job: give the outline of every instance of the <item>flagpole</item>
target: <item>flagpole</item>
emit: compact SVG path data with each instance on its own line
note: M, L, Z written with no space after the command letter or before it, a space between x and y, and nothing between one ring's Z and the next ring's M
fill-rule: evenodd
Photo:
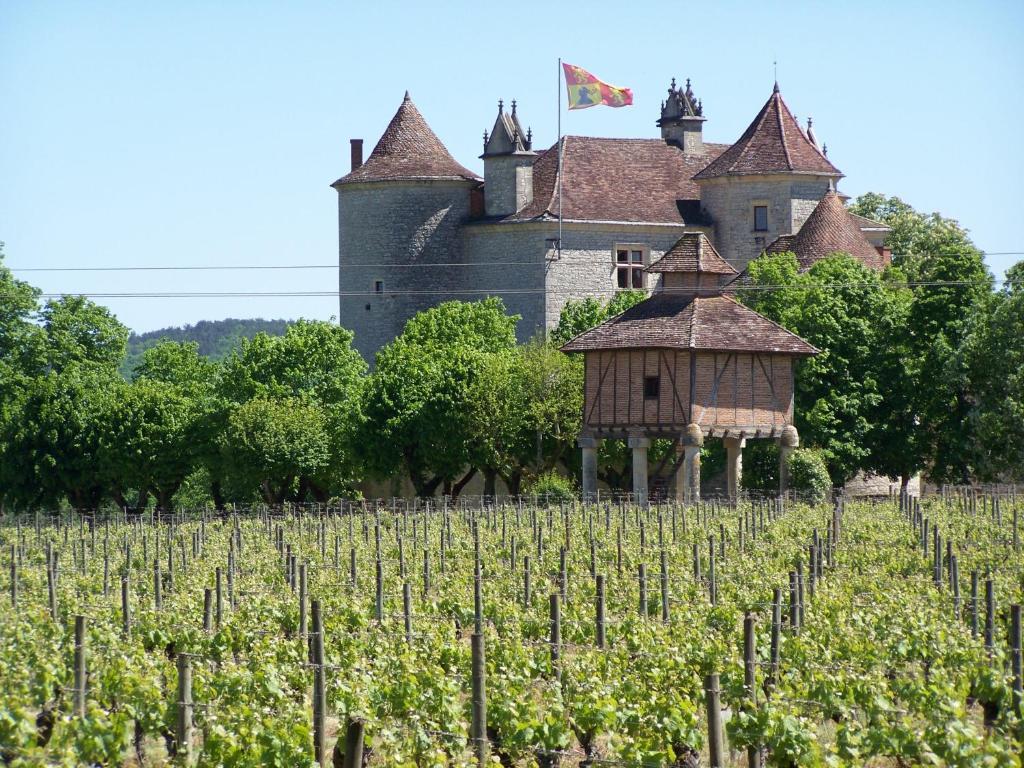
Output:
M558 145L557 191L558 197L558 225L557 258L560 259L562 248L562 158L563 153L562 142L561 115L562 104L561 99L562 67L562 61L559 56L558 61L557 83Z

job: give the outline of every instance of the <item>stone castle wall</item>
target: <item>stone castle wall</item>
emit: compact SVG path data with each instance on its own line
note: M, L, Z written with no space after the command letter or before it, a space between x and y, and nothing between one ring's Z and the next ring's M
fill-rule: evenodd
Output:
M713 240L716 250L737 269L741 270L779 236L797 232L829 187L829 177L778 175L760 177L722 177L701 182L701 204L715 222ZM768 230L763 232L754 231L754 205L768 205Z
M406 321L420 311L451 297L449 293L470 286L460 276L458 268L442 266L462 260L462 224L469 215L470 191L475 182L423 181L379 182L340 185L339 191L339 324L355 332L354 347L371 363L377 349L390 341L400 333ZM383 280L383 292L375 293L375 283Z

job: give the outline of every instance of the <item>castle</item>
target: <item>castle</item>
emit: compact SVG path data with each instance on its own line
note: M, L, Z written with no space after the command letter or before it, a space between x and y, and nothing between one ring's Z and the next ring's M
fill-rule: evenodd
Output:
M830 162L810 123L801 127L782 98L778 85L744 133L731 146L703 141L704 113L689 84L679 88L673 79L656 124L661 138L628 139L563 136L560 173L558 145L537 152L530 131L524 131L514 100L508 112L500 101L493 128L483 136L483 179L457 162L430 128L408 94L365 163L361 139L351 140L351 171L331 185L337 190L339 211L339 322L355 332L355 346L367 360L398 334L412 315L446 300L500 296L510 312L522 315L516 332L522 342L553 328L566 301L591 296L607 300L618 289L652 290L659 274L646 270L686 235L703 234L740 276L747 263L765 251L795 250L803 269L837 249L848 252L871 268L882 268L890 258L882 243L889 230L884 225L847 213L836 187L843 174Z

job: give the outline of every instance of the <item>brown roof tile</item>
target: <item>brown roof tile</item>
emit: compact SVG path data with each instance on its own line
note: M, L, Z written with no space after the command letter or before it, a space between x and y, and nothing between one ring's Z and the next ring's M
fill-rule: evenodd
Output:
M856 217L847 210L836 192L829 190L821 200L796 235L789 235L778 238L765 249L769 253L791 251L796 254L802 271L806 269L835 251L848 253L869 268L880 270L886 266L886 260L867 239L861 228L862 217Z
M731 298L723 295L698 296L682 293L658 293L566 343L562 348L565 353L607 349L656 348L720 351L765 352L802 356L817 354L818 350L791 332Z
M706 154L688 157L679 148L660 139L626 139L567 136L563 138L562 217L571 220L646 222L699 225L709 223L700 210L698 185L693 181L694 174L725 149L725 145L704 143ZM534 164L534 197L530 204L508 219L521 220L558 216L559 207L557 181L558 160L557 144L543 153Z
M402 103L369 157L362 166L339 179L334 185L367 181L413 179L448 179L478 181L478 176L455 161L444 145L434 133L406 92Z
M776 173L791 173L842 176L840 172L812 143L801 129L779 93L777 84L774 92L750 125L738 140L705 168L695 175L696 181L728 175L746 175Z
M710 241L702 232L687 232L663 256L647 268L647 272L678 272L735 275L737 271L721 257Z

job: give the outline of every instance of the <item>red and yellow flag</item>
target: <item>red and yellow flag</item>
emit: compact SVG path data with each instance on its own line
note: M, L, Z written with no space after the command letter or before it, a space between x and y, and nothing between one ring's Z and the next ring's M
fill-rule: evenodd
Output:
M569 64L562 63L566 83L569 109L583 109L603 104L612 107L622 107L634 103L631 89L614 86L600 80L590 73L580 67Z

